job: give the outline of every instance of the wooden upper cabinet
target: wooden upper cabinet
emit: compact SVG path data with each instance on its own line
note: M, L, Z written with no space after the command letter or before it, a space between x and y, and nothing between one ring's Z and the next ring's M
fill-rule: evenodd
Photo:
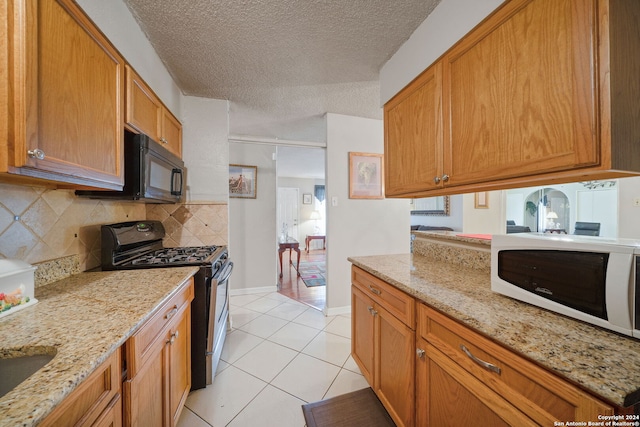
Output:
M422 74L385 105L385 150L388 196L421 197L594 179L615 178L640 174L640 112L635 107L640 96L640 56L636 55L640 48L640 3L623 0L509 0L463 38ZM437 109L441 98L442 133L440 133ZM436 186L429 174L440 178L440 184Z
M385 190L387 195L400 195L439 186L442 173L442 109L441 64L439 63L426 70L408 86L384 106L385 140Z
M594 1L589 0L518 0L511 2L449 52L443 59L446 116L450 121L446 128L445 172L450 176L449 185L454 185L599 165L600 149L596 125L597 95L593 90L598 86L594 56L596 45Z
M117 189L123 186L123 127L124 59L72 0L9 0L8 5L9 17L8 34L9 44L8 67L10 71L7 146L0 171L59 182Z
M126 123L138 131L149 136L158 142L161 131L162 104L145 82L141 79L129 65L126 66Z
M169 110L165 107L157 96L133 69L127 64L126 69L126 124L131 127L134 131L146 134L179 157L182 153L182 125Z
M182 125L178 120L169 110L165 108L162 115L162 132L160 142L170 151L180 157L182 156Z

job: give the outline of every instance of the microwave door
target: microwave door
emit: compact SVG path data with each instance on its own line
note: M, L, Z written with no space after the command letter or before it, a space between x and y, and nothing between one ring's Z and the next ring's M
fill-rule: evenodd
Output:
M151 150L146 157L145 174L145 183L144 194L145 198L157 199L174 202L179 200L182 194L183 182L183 170L176 167L159 156L156 156Z

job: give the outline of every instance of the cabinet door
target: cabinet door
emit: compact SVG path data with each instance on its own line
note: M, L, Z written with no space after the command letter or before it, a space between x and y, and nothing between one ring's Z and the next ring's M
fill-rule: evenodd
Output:
M596 8L593 0L513 0L486 21L447 53L443 59L443 108L448 122L445 127L444 173L450 175L449 185L466 184L598 165L600 161L600 143L596 130L597 82L594 55L596 47Z
M132 379L125 381L124 385L125 399L124 419L126 427L149 426L166 426L165 419L167 392L165 379L167 370L165 353L164 336L161 341L153 350L153 354Z
M122 418L122 408L119 404L121 387L121 349L119 348L110 356L47 416L39 426L44 427L52 427L64 425L83 426L93 425L100 418L109 417L103 414L110 412L113 417Z
M122 427L122 401L121 396L117 395L112 401L99 418L91 427Z
M399 426L414 426L415 391L414 387L415 381L415 334L413 330L397 319L382 307L376 305L373 309L375 321L375 365L374 390L394 421Z
M55 179L64 182L78 183L117 189L123 185L123 95L124 61L115 49L72 0L11 0L13 9L10 48L13 52L12 96L13 108L10 117L10 139L14 147L10 172L31 176Z
M418 335L423 339L418 342L418 347L426 350L426 355L437 362L444 370L451 371L445 367L455 365L455 369L465 371L459 376L461 383L471 387L475 384L481 384L484 391L478 392L485 405L497 411L507 404L520 412L538 425L553 425L554 421L561 420L587 421L596 420L599 415L613 415L614 409L553 374L469 329L456 321L422 304L418 308ZM418 400L430 402L429 398L420 391L426 388L420 382L431 381L428 373L423 362L418 360ZM490 397L498 394L500 399Z
M534 422L479 381L458 366L450 359L422 339L418 339L418 348L425 350L424 356L419 358L417 371L418 375L417 385L418 399L416 406L418 410L417 416L418 426L430 426L434 427L445 426L481 425L492 426L537 426Z
M358 365L363 375L369 384L373 387L374 359L374 318L371 311L373 308L373 303L370 298L354 286L352 286L352 337L351 342L352 356Z
M416 191L433 189L439 186L442 173L442 109L441 64L437 63L423 72L420 76L384 106L385 141L385 191L387 195L400 195Z
M191 320L190 313L190 306L188 306L182 317L176 327L172 330L166 351L168 358L169 380L169 389L171 425L175 426L179 420L180 414L191 388L191 352L190 329Z
M126 124L138 131L149 136L154 140L158 142L161 134L161 125L162 105L153 92L131 67L127 65L126 70L127 91L126 92Z
M169 151L181 158L182 156L182 125L169 110L163 107L162 116L162 132L160 140Z

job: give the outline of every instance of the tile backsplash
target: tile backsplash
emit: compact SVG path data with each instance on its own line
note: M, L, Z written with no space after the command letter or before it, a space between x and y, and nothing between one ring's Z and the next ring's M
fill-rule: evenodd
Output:
M150 204L146 205L147 220L158 220L162 222L165 228L167 235L163 243L167 247L183 246L228 245L228 203L213 204L191 203L187 204Z
M71 255L79 255L80 270L88 270L100 264L100 224L135 220L156 219L162 221L167 231L165 246L226 245L228 240L228 207L227 203L215 204L146 205L141 203L95 200L75 197L73 190L53 190L44 188L13 185L0 183L0 258L20 259L32 264Z

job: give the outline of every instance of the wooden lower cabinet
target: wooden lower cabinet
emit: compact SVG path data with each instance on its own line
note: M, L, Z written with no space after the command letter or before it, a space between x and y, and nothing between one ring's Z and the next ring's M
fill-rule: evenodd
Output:
M93 427L122 427L122 399L120 394L114 398L110 404L100 417L93 425Z
M373 385L374 363L374 318L371 314L371 310L373 306L372 300L356 287L352 285L352 337L351 341L352 349L352 356L358 365L363 375L369 384Z
M419 304L416 349L417 358L416 403L417 410L417 426L475 425L481 419L483 425L500 426L553 426L556 421L598 421L598 415L614 415L614 409L540 367L483 337L452 319L423 304Z
M362 270L354 268L352 275L353 280L352 293L352 355L367 380L397 426L413 426L415 409L414 389L415 383L415 334L412 321L410 326L397 318L384 305L397 300L398 293L403 296L413 312L413 298L380 281Z
M41 427L70 425L77 426L121 426L121 401L120 397L121 387L121 352L120 347L85 380L58 406L44 420L40 425ZM105 422L110 418L118 418L112 423Z
M416 368L417 378L417 390L416 395L417 401L416 426L477 425L477 420L483 420L481 425L494 426L535 426L534 422L481 382L470 375L422 338L417 338L417 351L424 350L424 354L419 357Z
M577 421L598 421L599 415L610 415L625 409L612 407L547 370L474 331L358 267L352 266L352 357L384 406L398 426L438 427L475 425L492 426L554 426L556 422Z
M414 396L415 384L415 370L414 366L415 344L415 332L397 319L382 307L374 305L375 331L374 339L375 355L375 372L373 389L395 422L399 426L414 426L415 400Z
M192 281L182 291L160 309L126 344L131 368L123 385L124 403L124 426L172 427L176 425L191 387L191 353L190 332L191 316L190 301L194 298ZM164 323L164 327L154 336L151 345L145 345L148 338L147 329L154 330L158 323ZM138 341L143 341L145 352L136 352ZM173 301L182 301L182 306L173 305ZM141 363L135 359L142 359Z

